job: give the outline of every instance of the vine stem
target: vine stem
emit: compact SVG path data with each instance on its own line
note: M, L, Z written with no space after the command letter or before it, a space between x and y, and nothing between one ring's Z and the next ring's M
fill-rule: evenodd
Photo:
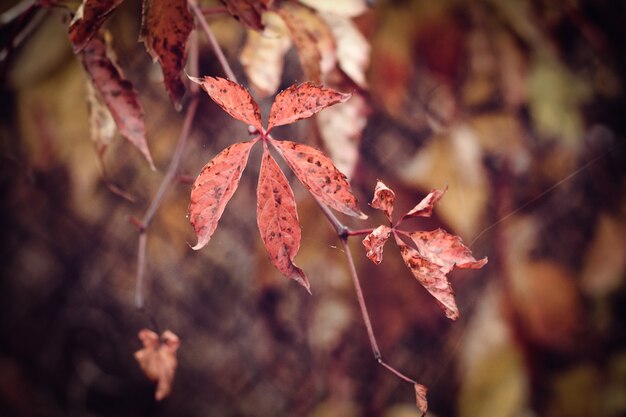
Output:
M366 329L369 341L375 360L382 366L396 376L406 382L416 385L418 384L415 380L407 376L389 364L384 361L374 333L373 328L356 268L350 247L348 243L348 237L370 233L372 229L351 230L340 221L331 210L315 198L317 203L335 230L342 245L343 250L346 257L361 313Z

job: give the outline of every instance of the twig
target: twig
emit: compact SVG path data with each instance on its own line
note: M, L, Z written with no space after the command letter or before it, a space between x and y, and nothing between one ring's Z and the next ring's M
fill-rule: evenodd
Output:
M213 32L210 28L202 11L195 0L188 0L188 3L192 11L196 16L198 22L202 28L208 39L224 71L227 77L233 82L238 83L237 79L221 48L218 43Z

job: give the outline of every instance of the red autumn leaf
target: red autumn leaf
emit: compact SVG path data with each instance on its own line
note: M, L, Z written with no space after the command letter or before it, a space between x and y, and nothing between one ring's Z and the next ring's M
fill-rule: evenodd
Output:
M309 146L289 141L280 141L269 139L272 144L281 154L291 169L306 188L322 203L329 207L348 215L364 219L368 217L358 209L356 197L352 193L350 185L345 175L334 166L331 160L320 151Z
M422 413L422 416L424 416L428 410L427 393L427 388L423 385L415 383L414 386L416 397L416 404L419 409Z
M225 149L213 158L202 170L192 187L189 209L190 221L199 241L192 249L197 250L206 245L214 232L228 202L235 192L248 159L250 151L256 140L234 144Z
M432 263L423 257L414 249L408 246L396 237L396 242L399 247L403 260L414 276L429 293L434 296L448 318L455 320L459 317L459 312L454 298L454 294L446 276L439 265Z
M271 261L282 274L296 281L302 285L310 292L310 284L304 272L292 262L299 249L301 234L294 195L285 176L265 146L259 177L257 192L257 223L263 241Z
M229 114L236 119L244 122L256 128L259 132L263 132L262 123L259 108L257 104L246 89L240 85L232 81L223 78L207 76L203 78L189 77L192 81L201 85L211 98L218 105Z
M440 266L441 271L445 274L455 268L478 269L482 268L487 262L487 257L477 261L471 254L471 251L463 244L461 238L450 234L441 229L437 229L433 231L418 231L405 233L412 241L415 245L420 256L432 263Z
M378 265L382 262L383 256L383 248L391 233L392 229L387 226L381 225L375 229L364 238L363 242L362 242L366 249L367 250L366 255L371 261Z
M88 43L81 55L83 65L89 75L93 85L108 108L121 134L144 155L153 170L155 169L147 144L143 116L143 110L136 91L131 82L125 79L121 71L112 59L108 45L102 36L96 36Z
M83 0L69 26L69 38L72 43L74 52L78 53L82 51L96 34L103 23L116 8L121 4L123 0Z
M262 31L264 28L262 17L263 11L267 9L265 2L257 0L221 0L225 5L228 12L230 14L236 19L240 21L243 25L253 30Z
M142 14L142 23L140 39L145 45L148 52L152 57L154 61L158 61L162 68L165 85L172 102L179 108L181 99L185 91L185 87L181 80L181 73L186 61L186 46L189 35L193 27L193 18L188 9L186 0L144 0Z
M136 351L134 355L144 373L148 379L157 383L155 395L156 400L160 401L170 394L177 364L176 352L180 345L180 340L174 333L168 330L162 333L161 338L153 331L146 329L142 329L138 335L143 344L143 349Z
M292 123L298 120L307 118L334 104L347 101L351 96L351 94L345 94L326 87L320 86L310 82L306 82L297 86L293 85L288 88L277 95L271 108L270 113L267 132L269 132L273 127Z
M447 190L447 186L444 190L433 189L421 202L403 216L402 219L416 217L430 217L435 204L441 199Z
M395 197L395 193L389 188L380 180L378 179L375 187L374 196L370 205L373 208L378 209L383 211L390 222L392 222L392 214L394 206Z

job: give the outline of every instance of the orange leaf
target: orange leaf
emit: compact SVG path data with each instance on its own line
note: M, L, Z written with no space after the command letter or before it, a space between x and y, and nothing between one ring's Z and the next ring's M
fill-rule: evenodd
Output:
M103 23L116 8L121 4L123 0L83 0L70 24L68 32L70 41L72 42L74 53L78 53L82 51L96 34Z
M441 229L437 229L433 231L419 231L406 233L411 239L416 246L420 256L432 263L440 266L441 271L446 274L454 268L479 269L483 267L488 261L486 257L478 261L471 255L471 251L463 244L461 238L450 234Z
M162 69L166 88L171 99L177 108L180 108L180 101L185 92L185 88L180 76L186 61L186 46L189 35L193 27L193 18L187 8L187 0L143 0L142 23L140 39L145 45L148 52L152 57L154 61L159 61Z
M310 285L303 271L292 262L299 249L301 234L294 195L285 176L265 146L259 177L257 192L257 223L263 241L271 261L282 274L296 281L302 285L310 292Z
M189 77L191 81L195 82L200 85L206 91L213 101L229 114L233 117L250 125L256 128L259 132L263 132L262 123L259 108L257 104L246 89L240 85L232 81L223 78L207 76L203 78Z
M143 344L143 349L136 351L134 355L144 373L149 380L157 382L155 397L158 402L170 394L177 364L176 352L180 345L180 340L174 333L168 330L162 333L161 338L153 331L146 329L142 329L138 335Z
M442 192L442 190L434 189L417 205L403 216L402 219L416 217L430 217L435 204L441 199L447 190L447 186Z
M384 211L386 216L391 223L392 221L392 214L394 206L395 197L395 193L382 182L382 181L378 179L375 187L374 196L370 205L373 208L378 209Z
M292 123L298 120L307 118L334 104L347 101L352 95L338 92L332 89L317 85L310 82L306 82L297 86L293 85L288 88L277 95L274 102L271 107L267 131L269 132L273 127Z
M288 141L280 141L269 139L274 147L278 150L301 182L319 201L329 207L348 215L364 219L368 217L358 209L356 197L352 193L351 188L345 175L336 168L331 160L320 151L309 146Z
M371 261L378 265L382 262L383 256L383 249L385 244L391 233L391 229L387 226L381 225L375 229L365 237L362 243L367 250L366 255Z
M403 260L414 276L427 291L436 299L448 318L455 320L459 317L459 312L454 297L453 291L447 279L440 266L431 262L424 258L414 249L406 245L396 237L396 243L398 244Z
M214 232L228 202L235 192L248 159L250 151L256 140L234 144L225 149L213 158L202 170L191 189L191 199L189 207L189 215L191 224L198 238L198 242L192 249L197 250L206 245Z
M416 397L416 404L419 409L422 413L423 417L426 413L428 408L427 395L427 388L423 385L415 383L414 386Z
M121 134L144 155L153 170L155 169L147 144L143 116L143 110L136 92L131 82L125 79L121 71L112 59L108 44L103 37L97 36L90 41L81 54L82 62L96 90L108 108Z

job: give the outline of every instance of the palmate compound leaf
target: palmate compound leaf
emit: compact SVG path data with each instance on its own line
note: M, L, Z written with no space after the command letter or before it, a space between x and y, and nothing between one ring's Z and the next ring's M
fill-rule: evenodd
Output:
M160 338L156 333L148 329L142 329L138 335L143 344L143 348L135 352L134 356L148 379L157 383L155 398L158 402L170 394L177 364L176 352L180 345L180 341L177 335L168 330L162 333Z
M293 85L288 88L277 95L274 102L271 107L267 131L269 132L273 127L289 124L299 120L307 118L334 104L347 101L351 96L351 94L346 94L309 82L298 85Z
M214 232L228 202L235 192L248 159L250 151L256 140L233 144L218 154L204 167L192 186L189 210L190 221L199 241L192 248L197 251L206 245Z
M388 239L390 235L392 230L389 226L381 225L375 229L364 238L363 242L362 242L366 249L366 256L373 262L378 265L382 262L383 256L383 252L384 246Z
M82 51L96 34L103 23L109 16L124 0L83 0L70 24L68 31L70 41L72 42L74 53L78 53Z
M331 160L320 151L307 145L286 141L269 139L271 144L276 148L303 185L322 203L327 206L348 215L364 219L368 217L360 211L357 205L357 199L353 194L349 183L345 175L336 168Z
M299 224L294 195L286 178L265 146L259 177L257 192L257 223L264 245L273 264L283 275L296 281L302 285L310 292L310 284L304 272L292 262L299 249L301 238L301 230Z
M481 269L488 261L486 257L480 260L476 260L472 255L470 249L463 244L460 237L450 234L441 229L437 229L433 231L420 231L405 233L415 245L420 256L432 263L438 265L443 273L445 274L455 268L474 269Z
M180 101L185 92L185 87L181 80L181 73L186 61L186 46L189 35L193 27L193 18L188 9L186 0L144 0L142 12L142 22L140 39L155 62L158 61L162 69L166 89L175 107L180 108Z
M94 87L108 108L121 134L143 154L153 170L155 169L147 144L143 114L143 110L136 92L131 82L124 78L121 70L112 59L105 36L97 36L91 39L81 54L82 63L89 76Z
M262 122L258 105L244 87L232 81L223 78L207 76L199 78L189 76L190 80L200 85L204 89L214 102L229 114L236 119L244 122L256 128L259 132L263 132Z
M389 188L380 180L377 180L372 201L370 204L371 207L377 209L384 211L385 214L389 221L392 222L392 215L394 206L395 198L395 193Z

